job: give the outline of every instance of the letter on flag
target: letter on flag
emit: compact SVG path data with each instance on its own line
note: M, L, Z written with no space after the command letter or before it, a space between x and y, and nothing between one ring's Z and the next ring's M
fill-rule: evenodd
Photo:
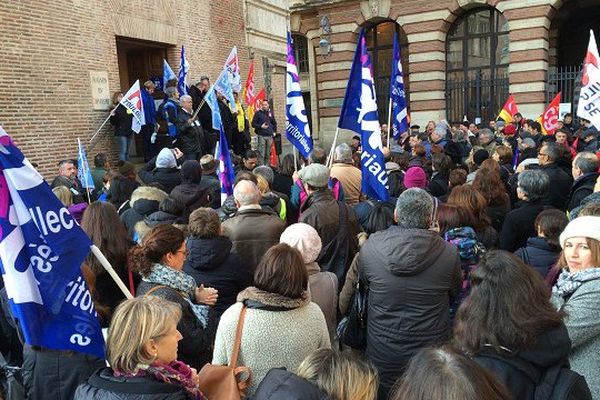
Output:
M300 86L298 74L292 42L291 34L288 30L287 37L287 59L286 102L286 138L297 148L304 158L308 158L310 152L312 151L313 145L304 103Z
M587 52L584 61L582 76L582 84L577 111L577 116L589 120L598 129L600 129L600 58L593 31L590 29L590 39Z
M90 251L91 242L63 205L53 193L48 185L15 145L5 131L0 126L0 267L6 290L12 315L18 320L27 344L59 350L68 350L86 353L104 358L104 343L93 300L80 271L81 264Z
M139 133L141 129L141 126L146 124L140 87L139 80L137 80L123 97L120 103L125 107L133 114L132 123L132 130L137 133Z
M558 126L560 101L561 97L561 92L559 92L553 99L542 115L537 119L541 126L543 135L553 135Z
M180 57L180 66L178 78L178 84L177 88L180 96L188 94L187 87L187 77L189 70L189 64L185 55L185 50L183 45L182 45Z
M513 116L518 112L518 109L513 95L509 95L509 96L498 117L499 118L505 121L506 124L512 123Z
M361 155L362 185L362 192L371 198L385 200L389 199L388 182L388 176L386 171L382 149L381 135L376 100L375 88L371 72L372 68L371 62L366 47L365 32L363 28L360 33L344 100L341 111L338 127L351 130L360 134L363 151Z
M247 106L254 105L255 98L254 91L254 61L252 61L249 70L244 90L244 100Z
M166 87L168 81L172 80L177 79L177 77L168 63L164 58L163 61L163 92Z
M407 107L405 95L405 90L403 80L403 71L401 61L401 56L399 43L397 35L394 33L393 50L393 59L392 72L390 84L390 97L392 104L392 137L397 140L401 134L408 131L409 127Z
M224 68L228 71L229 75L229 79L233 90L238 93L241 91L241 75L240 71L238 55L236 46L234 46L229 55L225 63Z
M79 138L78 139L78 177L83 187L89 190L94 190L95 186L89 166L89 164L86 155L85 150Z

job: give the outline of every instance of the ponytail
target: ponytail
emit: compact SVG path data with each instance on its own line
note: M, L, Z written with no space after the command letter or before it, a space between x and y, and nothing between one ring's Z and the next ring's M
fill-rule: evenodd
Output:
M181 246L185 239L183 232L179 229L171 225L159 225L146 234L141 244L136 246L130 250L130 263L132 271L137 272L143 276L150 274L153 264L160 263L165 255L169 253L175 253Z

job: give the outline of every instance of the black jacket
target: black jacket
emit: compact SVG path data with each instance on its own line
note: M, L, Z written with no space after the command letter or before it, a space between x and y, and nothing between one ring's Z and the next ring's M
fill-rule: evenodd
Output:
M421 348L446 341L450 335L449 313L451 301L459 294L462 281L460 259L456 247L446 242L435 232L423 229L408 229L397 226L392 226L386 230L373 233L361 248L358 257L358 269L363 272L369 287L368 305L367 342L366 355L378 370L380 378L380 386L385 390L390 388L403 371L411 357Z
M479 364L494 374L509 390L512 394L514 399L523 400L533 400L535 391L541 377L549 368L559 365L569 366L568 358L571 348L571 344L566 327L562 323L559 327L541 334L531 349L512 352L505 350L496 350L485 347L483 351L475 355L474 360ZM590 400L589 389L580 385L577 389L577 394L571 393L569 399ZM539 375L535 378L531 375Z
M537 202L533 203L528 201L522 201L519 206L506 215L500 235L500 239L499 248L511 252L515 251L526 244L528 238L536 236L534 224L537 215L546 208L541 202Z
M270 370L261 382L253 396L253 400L330 400L329 396L312 383L284 369L279 369L275 368Z
M266 112L261 109L254 114L252 122L252 127L254 128L257 135L262 136L272 137L273 133L277 132L277 124L274 118L269 114L272 112ZM267 128L261 128L264 123L268 124Z
M210 197L210 206L214 209L220 208L221 204L221 191L219 178L214 174L203 174L200 184L200 188L206 191Z
M541 237L529 237L526 246L518 249L514 254L534 269L544 278L545 278L548 272L557 262L560 254L560 249L552 248L545 239Z
M187 393L184 388L175 384L160 382L150 376L132 377L115 377L111 368L102 368L94 373L87 381L78 387L73 400L179 400L188 400Z
M176 123L178 135L175 145L178 148L185 154L196 153L202 153L203 149L205 146L205 141L203 128L198 120L192 122L192 125L187 122L193 115L181 108L176 120Z
M544 200L544 204L552 206L558 209L564 210L568 199L569 191L573 183L572 177L566 173L554 163L542 166L541 169L543 171L548 175L550 182L548 193Z
M115 126L115 136L123 136L127 137L132 135L133 132L131 128L132 126L132 122L133 114L130 114L125 106L119 104L116 109L113 116L112 114L109 119L111 125Z
M183 270L194 278L199 286L203 283L205 287L212 287L218 290L219 298L214 308L217 319L230 306L235 303L238 293L247 287L252 285L253 277L251 271L243 266L242 262L236 254L231 253L232 243L229 238L222 236L204 239L193 236L190 236L187 242L189 253Z
M159 205L162 200L167 197L167 194L161 190L153 187L143 186L136 189L131 196L130 204L130 208L123 213L120 218L126 227L130 236L133 237L135 225L145 217L148 216L159 209Z
M182 216L182 222L187 224L189 219L189 215L195 210L201 207L209 207L209 202L208 191L201 186L201 183L198 184L194 183L182 183L174 188L170 193L170 197L179 200L184 206L184 212Z
M51 187L54 188L60 186L64 186L68 188L72 194L72 200L74 204L86 202L86 191L77 177L72 180L64 176L58 175L52 182Z
M180 171L178 168L155 168L156 156L147 163L139 170L138 174L140 178L145 184L158 183L161 185L165 192L169 193L178 185L182 183Z
M581 176L573 182L569 192L569 198L567 206L567 210L570 211L575 208L579 206L582 200L593 192L594 185L598 177L598 172L591 172L593 173L588 173Z
M205 330L202 325L195 315L189 302L183 298L181 294L176 289L169 287L162 287L152 292L151 295L159 297L175 303L181 307L182 315L176 328L184 338L178 344L178 359L183 362L198 370L212 359L213 344L216 331L216 323L212 309L210 312L208 325ZM159 285L143 281L138 285L136 296L142 296L154 287Z
M434 172L431 180L428 186L428 190L431 195L437 197L444 196L448 192L449 180L448 175Z

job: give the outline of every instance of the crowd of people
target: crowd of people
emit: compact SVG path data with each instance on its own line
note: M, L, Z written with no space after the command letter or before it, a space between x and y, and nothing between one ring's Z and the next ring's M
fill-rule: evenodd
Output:
M176 141L161 149L140 168L123 159L112 169L105 154L96 154L92 174L97 188L91 192L83 190L74 160L62 160L52 189L113 266L135 298L128 300L92 254L81 266L103 328L107 328L106 361L82 354L19 345L18 325L9 314L4 293L1 351L12 364L21 366L30 399L204 399L204 365L240 365L250 372L242 393L247 399L418 400L467 399L600 399L600 187L597 130L584 120L577 126L569 114L554 135L543 135L539 123L517 116L506 126L429 122L423 131L417 126L389 142L385 125L382 130L390 200L369 199L361 192L360 137L335 145L329 161L327 150L315 147L306 161L286 154L275 168L265 154L274 131L268 115L267 104L257 126L268 131L256 152L247 143L233 151L236 171L233 194L222 200L216 160L204 145L187 147L176 125ZM360 296L367 296L362 311L364 340L359 344L345 342L341 334ZM180 107L189 114L201 101L192 95L179 98Z

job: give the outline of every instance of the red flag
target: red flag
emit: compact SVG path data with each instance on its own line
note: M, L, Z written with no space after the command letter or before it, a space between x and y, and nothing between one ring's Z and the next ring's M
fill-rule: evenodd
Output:
M275 143L273 140L272 143L270 153L270 165L273 167L277 168L279 165L278 155L277 155Z
M510 95L508 98L499 115L499 118L503 119L506 123L507 124L511 123L513 117L518 111L517 105L513 95Z
M249 69L248 75L244 89L244 100L246 104L246 105L250 105L254 103L255 99L254 90L254 63L252 60L252 62Z
M558 125L559 110L561 95L560 91L553 99L542 115L538 118L538 122L539 122L542 128L542 134L547 135L553 135Z

